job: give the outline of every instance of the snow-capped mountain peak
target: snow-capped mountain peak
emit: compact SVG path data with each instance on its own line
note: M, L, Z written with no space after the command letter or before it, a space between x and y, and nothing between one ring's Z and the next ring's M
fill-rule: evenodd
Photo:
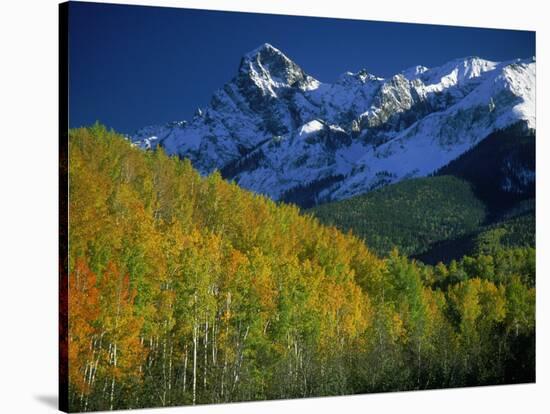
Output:
M297 87L303 90L313 89L318 86L319 82L315 79L305 73L300 66L299 66L278 49L267 43L265 43L251 52L245 54L241 61L239 72L245 78L251 79L254 84L266 95L276 98L278 89L284 88Z
M272 45L265 43L242 57L236 76L213 95L210 104L188 122L181 121L162 126L145 128L135 133L131 140L144 148L162 147L169 153L189 158L204 175L217 169L244 187L277 199L296 201L296 196L304 192L312 192L315 202L345 198L405 178L430 174L474 146L494 131L522 121L530 129L535 129L535 58L498 63L477 57L455 59L433 68L418 65L385 79L363 70L343 73L334 83L323 83L310 76L296 63Z

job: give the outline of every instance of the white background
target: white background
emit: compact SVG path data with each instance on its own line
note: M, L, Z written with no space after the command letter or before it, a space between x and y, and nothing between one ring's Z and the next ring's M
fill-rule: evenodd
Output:
M57 74L57 0L21 1L0 1L0 311L0 413L36 413L56 411L57 397ZM384 1L340 0L327 2L323 0L206 0L156 1L130 1L135 4L144 4L351 18L537 30L537 210L537 274L537 384L435 391L368 395L361 396L149 410L142 413L202 413L349 412L494 413L517 413L548 412L550 388L548 364L548 321L550 312L547 300L549 259L547 253L548 237L548 194L545 190L549 176L545 160L549 155L547 127L549 118L547 86L550 14L544 8L546 2L531 0L500 1L464 0L390 0Z

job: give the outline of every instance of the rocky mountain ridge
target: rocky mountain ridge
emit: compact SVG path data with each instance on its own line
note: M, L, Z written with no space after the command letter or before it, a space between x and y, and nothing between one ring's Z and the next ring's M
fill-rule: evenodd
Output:
M134 143L146 149L161 146L167 153L189 159L203 175L219 169L227 179L235 180L240 186L276 199L308 205L346 198L407 178L429 175L471 149L491 133L518 124L531 134L535 128L535 59L518 59L506 62L494 62L475 57L456 59L434 69L416 65L386 79L374 75L365 70L343 73L335 83L323 83L309 75L282 52L269 44L265 44L243 56L235 77L214 94L208 106L198 110L193 119L143 128L130 138ZM526 171L524 176L534 181L534 172Z

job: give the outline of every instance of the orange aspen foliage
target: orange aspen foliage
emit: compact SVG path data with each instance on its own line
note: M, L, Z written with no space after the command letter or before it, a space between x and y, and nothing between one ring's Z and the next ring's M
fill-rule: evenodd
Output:
M99 291L96 286L96 276L89 268L84 258L78 258L69 277L68 306L69 310L69 375L71 384L81 393L86 394L90 392L91 381L88 372L93 361L93 336L98 332L95 323L99 314L98 304L99 300Z

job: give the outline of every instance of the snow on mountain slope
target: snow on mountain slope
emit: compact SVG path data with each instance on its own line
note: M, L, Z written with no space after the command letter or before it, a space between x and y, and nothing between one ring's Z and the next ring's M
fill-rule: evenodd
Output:
M498 63L475 57L456 59L436 68L417 66L405 70L386 80L362 70L356 73L346 72L333 84L323 83L313 78L279 50L267 43L242 57L237 75L213 96L209 105L196 113L192 120L144 128L131 137L136 144L146 149L162 146L168 153L190 158L196 168L205 175L218 168L226 178L232 179L245 188L287 201L300 192L309 191L316 202L346 198L395 181L430 174L462 154L496 130L522 121L529 129L535 129L535 60L529 59Z
M443 111L432 113L398 134L390 141L377 147L368 148L362 158L355 163L355 171L330 195L330 199L339 199L362 193L386 184L408 178L427 175L447 164L472 147L495 130L503 129L521 120L531 129L535 129L534 87L535 83L535 65L526 61L521 61L503 66L501 72L493 72L464 98L454 105Z

